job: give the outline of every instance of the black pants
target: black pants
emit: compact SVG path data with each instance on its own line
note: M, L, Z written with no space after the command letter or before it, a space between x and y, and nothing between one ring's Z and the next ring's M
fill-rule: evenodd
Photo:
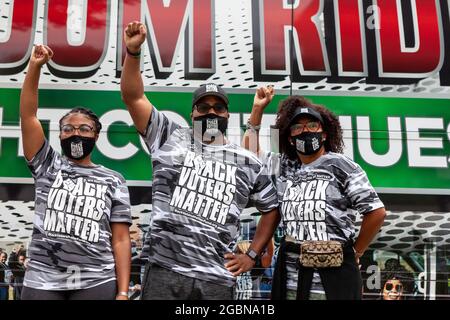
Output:
M362 280L360 271L355 258L355 254L353 250L353 243L349 242L343 246L344 259L342 267L317 269L317 271L320 275L323 286L326 294L327 300L361 300L362 296ZM272 282L272 294L271 298L275 300L282 300L286 299L286 283L287 279L286 262L286 252L300 252L300 245L294 243L288 242L283 238L280 243L276 265ZM297 300L308 300L312 282L314 270L313 268L307 268L299 265L298 283L297 290Z
M59 291L53 290L44 290L36 289L24 286L22 290L22 300L114 300L116 296L117 288L117 283L115 280L90 288L86 289L72 290L63 290Z
M154 264L148 263L145 269L141 300L233 300L233 287L222 285L207 281L185 276L179 273L166 269Z

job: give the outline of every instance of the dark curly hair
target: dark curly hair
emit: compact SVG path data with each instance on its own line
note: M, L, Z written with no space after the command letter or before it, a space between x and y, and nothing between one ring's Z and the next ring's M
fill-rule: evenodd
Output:
M403 285L403 298L405 299L412 298L415 288L415 280L413 274L408 271L401 265L397 259L388 259L385 263L385 267L382 271L381 282L383 287L381 288L380 295L383 295L383 290L384 286L387 281L395 279L400 281Z
M102 125L99 120L98 116L91 110L87 108L83 107L75 107L63 116L59 121L60 128L62 125L62 121L71 114L78 113L85 115L91 119L95 124L96 133L99 134L102 128Z
M275 129L279 129L280 151L281 153L286 155L289 159L294 160L298 159L297 153L295 147L291 145L289 140L290 134L290 128L295 110L300 107L308 107L318 111L321 115L324 122L322 126L324 131L327 135L327 139L324 143L325 150L331 152L342 153L344 145L343 141L342 128L336 115L323 106L314 104L309 100L301 96L294 95L282 100L279 105L275 126Z

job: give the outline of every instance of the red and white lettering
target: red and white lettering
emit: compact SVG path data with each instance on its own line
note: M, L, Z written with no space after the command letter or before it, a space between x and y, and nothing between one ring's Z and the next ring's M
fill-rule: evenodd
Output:
M148 41L151 52L152 60L157 73L173 73L175 66L177 53L181 42L181 38L186 27L189 14L189 0L166 1L160 0L146 0L143 6L147 8L144 12L146 25L148 30Z
M442 19L439 0L411 0L412 15L415 43L414 47L406 47L405 40L405 29L403 25L403 16L400 0L374 0L374 4L379 8L377 16L380 28L375 30L377 46L377 51L378 69L379 77L410 78L424 78L432 75L440 70L442 66L444 57L444 47Z
M116 77L120 79L120 74L124 61L126 53L126 48L125 43L123 40L123 34L126 27L130 22L136 21L140 21L143 19L141 11L141 0L118 0L118 23L117 38L116 49L117 47L116 56L116 71L117 69Z
M334 0L335 25L336 35L337 58L338 76L345 77L365 77L368 73L367 64L366 43L364 25L364 16L362 0Z
M330 70L324 38L320 25L319 17L323 10L323 1L319 0L296 0L292 4L284 0L260 0L254 2L258 10L259 19L259 33L260 53L260 69L262 75L285 75L290 73L290 61L295 58L290 56L289 31L293 30L293 45L301 76L322 76L330 75ZM293 21L293 27L291 27L291 21Z
M9 6L8 23L6 33L0 40L0 75L7 75L20 73L25 68L31 53L35 31L35 25L37 6L37 1L33 1L10 1ZM6 4L2 4L6 7Z
M213 0L195 0L190 2L192 7L191 12L192 14L189 19L188 39L184 39L187 41L187 50L185 60L185 70L187 79L205 79L215 73L215 41L212 41L215 37L214 27Z
M185 79L205 79L215 72L215 52L214 31L213 0L179 0L175 1L153 0L119 0L120 23L122 29L117 31L120 36L118 46L120 50L117 57L122 57L121 63L117 62L117 70L120 71L125 57L125 48L122 37L123 31L127 24L132 21L145 21L148 31L147 39L156 78L167 78L175 69L176 60L179 53L183 35L185 35L186 50L185 55Z
M54 74L63 78L83 78L91 76L97 71L103 60L107 50L108 42L110 17L110 0L105 0L87 1L87 8L81 12L81 33L84 35L79 43L72 43L69 38L70 30L73 22L69 20L69 0L48 0L46 4L47 19L44 23L44 42L55 50L55 54L53 58L49 63L49 70Z

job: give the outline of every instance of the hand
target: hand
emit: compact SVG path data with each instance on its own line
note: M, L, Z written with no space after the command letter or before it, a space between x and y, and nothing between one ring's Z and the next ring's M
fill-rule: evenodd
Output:
M41 67L51 59L52 59L53 55L53 51L48 46L42 45L36 45L31 55L30 62L31 65L35 65L39 67Z
M248 255L244 254L240 254L228 253L224 255L224 257L229 260L224 266L225 266L228 271L232 273L232 275L236 277L237 276L252 269L255 264L255 261L251 259Z
M24 245L22 244L18 245L16 245L12 250L13 253L17 253L17 254L21 252L24 248Z
M359 264L360 269L361 268L360 261L360 257L363 256L363 252L356 251L358 250L354 247L353 248L355 255L355 259L358 266Z
M135 292L137 291L141 291L141 285L139 284L134 285L131 289L131 291Z
M140 22L134 21L130 23L129 23L126 28L124 32L124 39L126 46L130 52L135 53L139 52L142 45L146 38L147 31L145 25Z
M254 98L253 107L263 109L272 101L274 94L274 90L273 86L268 86L266 87L261 87L256 90L255 96Z

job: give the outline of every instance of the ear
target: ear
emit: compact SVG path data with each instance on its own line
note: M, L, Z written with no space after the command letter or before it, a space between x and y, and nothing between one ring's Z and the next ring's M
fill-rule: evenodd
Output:
M322 141L326 141L327 139L327 134L328 133L324 132L322 134Z
M95 141L96 143L99 137L99 134L97 133L96 132L95 139Z
M291 145L294 146L294 142L293 142L291 137L288 137L288 140Z

